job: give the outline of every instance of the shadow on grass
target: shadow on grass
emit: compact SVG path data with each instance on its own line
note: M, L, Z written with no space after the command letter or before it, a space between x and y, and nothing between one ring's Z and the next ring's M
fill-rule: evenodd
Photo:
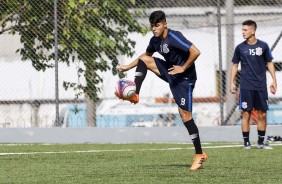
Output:
M164 165L162 166L169 167L174 167L178 168L189 167L190 169L191 165L189 164L166 164L168 165Z
M142 166L143 168L148 169L163 169L167 170L165 169L181 168L189 168L192 166L189 164L184 164L186 163L182 164L177 164L178 163L174 164L170 164L154 165L146 165Z

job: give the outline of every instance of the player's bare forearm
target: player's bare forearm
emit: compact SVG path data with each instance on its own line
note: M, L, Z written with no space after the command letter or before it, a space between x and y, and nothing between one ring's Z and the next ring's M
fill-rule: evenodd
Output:
M271 93L275 94L277 90L277 84L276 79L275 68L273 62L268 62L267 65L269 71L272 78L272 82L270 86L270 89Z
M232 68L231 73L230 83L234 83L236 75L237 75L238 69L238 64L233 64Z
M235 93L236 91L236 87L234 83L238 70L238 64L233 64L231 71L230 82L230 91L231 93Z
M147 56L153 56L151 55L153 54L149 53L146 52L142 54L137 58L133 61L127 65L118 65L117 68L120 72L124 72L129 70L137 66L138 62L138 61L141 57L146 55Z
M275 68L273 62L268 62L267 67L268 65L268 69L271 75L273 82L276 83L276 79Z

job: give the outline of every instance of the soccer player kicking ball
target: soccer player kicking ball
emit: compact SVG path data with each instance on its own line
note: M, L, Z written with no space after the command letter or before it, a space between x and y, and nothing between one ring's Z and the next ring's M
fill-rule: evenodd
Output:
M244 149L250 149L251 145L249 140L251 111L254 109L258 110L258 122L257 129L258 135L257 148L262 149L271 149L273 148L263 143L265 136L267 123L266 119L268 107L268 95L266 77L266 65L272 77L272 82L270 85L270 89L271 93L275 94L276 92L277 86L275 73L275 69L272 61L273 59L271 52L268 45L264 42L256 38L255 33L257 26L256 22L251 20L247 20L242 23L242 31L243 37L245 41L241 43L236 47L232 61L233 63L231 74L230 87L230 92L235 93L236 91L234 82L238 69L238 65L241 61L240 94L239 106L242 111L242 131L244 142Z
M116 96L123 100L127 100L135 104L139 102L139 94L142 83L146 76L147 70L149 70L156 74L157 76L168 83L175 100L178 106L179 113L185 126L189 133L194 145L196 154L195 154L193 163L190 170L196 170L202 168L202 164L207 160L207 155L202 151L198 128L197 127L192 117L192 94L196 79L195 61L200 54L200 51L188 40L179 32L174 30L168 29L165 14L163 11L153 11L150 16L149 19L152 31L154 35L151 39L145 53L144 53L128 65L122 65L118 66L118 71L124 72L129 70L136 66L135 80L136 86L136 94L128 99L124 99L116 93ZM158 58L152 56L154 52L157 52L163 56L165 60Z

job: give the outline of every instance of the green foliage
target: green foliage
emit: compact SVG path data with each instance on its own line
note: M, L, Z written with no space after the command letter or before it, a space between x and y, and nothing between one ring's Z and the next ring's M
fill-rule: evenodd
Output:
M132 56L135 43L127 37L130 32L144 33L145 29L136 21L135 16L139 16L145 14L141 9L135 12L130 12L127 7L136 2L132 0L66 0L58 0L58 41L59 49L58 56L59 62L64 62L68 64L71 62L80 61L84 63L85 68L79 68L79 75L86 77L87 87L80 84L72 85L63 84L65 88L74 87L81 89L88 88L89 95L92 100L97 101L97 94L100 89L98 86L103 80L98 73L112 70L113 75L118 75L123 78L123 74L119 73L116 69L118 62L117 56L120 55ZM0 34L6 32L20 35L20 40L23 46L17 50L21 55L23 60L30 60L35 69L44 71L48 68L53 67L53 62L55 58L54 49L54 0L46 0L42 1L36 0L2 0L0 4ZM70 58L75 57L75 59Z

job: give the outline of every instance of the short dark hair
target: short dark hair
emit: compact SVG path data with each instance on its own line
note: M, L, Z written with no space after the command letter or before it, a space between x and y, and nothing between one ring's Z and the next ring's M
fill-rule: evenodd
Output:
M252 26L256 29L255 30L257 29L257 25L255 21L251 20L247 20L243 22L242 25Z
M160 10L158 10L153 12L152 12L149 18L150 25L151 24L156 24L163 21L166 21L166 17L164 12Z

